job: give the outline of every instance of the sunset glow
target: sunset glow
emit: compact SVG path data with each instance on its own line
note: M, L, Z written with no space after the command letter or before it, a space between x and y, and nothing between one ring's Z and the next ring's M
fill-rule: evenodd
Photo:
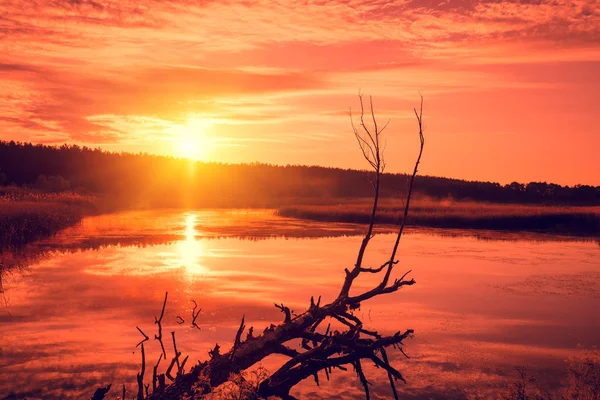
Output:
M194 160L202 161L207 159L211 152L211 141L206 135L206 130L209 124L197 119L191 119L184 125L175 125L169 130L173 134L174 156L186 158Z
M8 0L0 3L0 139L52 144L74 143L116 151L145 152L202 160L234 163L255 161L279 164L312 164L364 169L352 135L347 110L358 106L356 95L360 91L374 96L376 112L383 119L391 118L387 149L391 172L409 170L417 140L412 112L421 92L425 99L425 125L428 144L422 174L492 181L550 181L562 184L600 184L600 167L597 162L600 82L596 75L600 69L599 4L593 0L409 1L335 0L298 2L271 0L249 2L189 1L77 0L42 1Z

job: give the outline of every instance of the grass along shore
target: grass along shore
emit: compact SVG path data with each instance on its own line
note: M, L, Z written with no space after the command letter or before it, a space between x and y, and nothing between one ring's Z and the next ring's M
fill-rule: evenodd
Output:
M600 206L584 207L545 206L472 202L436 201L417 197L411 204L407 224L411 226L442 228L474 229L541 232L567 235L590 236L600 237ZM120 209L138 207L123 207L123 203L112 201L109 208L106 199L69 192L53 193L45 193L34 189L11 186L0 187L0 251L18 248L30 242L51 236L61 230L80 222L83 217L99 213L100 209L113 211ZM371 199L320 199L333 204L281 206L276 212L279 216L320 221L368 224L370 217ZM403 205L389 200L383 200L376 216L376 222L382 224L398 224L398 216L402 214Z
M0 251L8 249L14 249L36 240L51 236L62 229L66 228L80 222L84 216L97 212L97 202L95 197L82 195L74 193L46 193L18 187L6 186L8 187L0 187Z
M600 236L600 207L579 207L549 206L471 202L436 201L427 199L417 199L411 203L407 222L408 226L443 228L501 230L506 231L529 231L571 235ZM277 211L278 216L323 221L369 224L372 204L365 198L363 201L333 205L318 205L312 206L302 205L281 207ZM403 210L402 204L383 201L376 215L376 222L382 224L398 224Z

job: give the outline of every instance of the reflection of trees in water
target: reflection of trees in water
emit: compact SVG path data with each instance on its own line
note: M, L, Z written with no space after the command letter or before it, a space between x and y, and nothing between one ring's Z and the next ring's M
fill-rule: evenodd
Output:
M588 236L572 236L574 235L564 236L544 233L528 232L502 232L490 230L481 230L471 229L469 230L459 229L421 228L407 231L407 235L418 233L445 238L473 238L481 241L490 242L499 241L539 243L542 242L568 242L591 243L595 243L600 246L600 237Z
M508 400L552 400L552 398L587 400L595 400L600 398L600 352L597 346L588 349L578 344L578 353L564 361L567 363L567 375L566 380L560 380L564 387L557 391L560 397L552 395L533 375L528 372L524 366L515 366L518 376L518 380L511 384L508 391L502 398Z
M4 279L3 277L5 272L3 267L0 267L0 306L4 308L8 308L10 304L10 303L7 296L6 296L3 284Z
M132 235L89 237L81 237L70 240L55 241L51 240L37 242L19 250L0 252L0 294L5 292L6 279L10 274L26 272L30 266L49 258L54 254L76 253L81 251L98 250L111 247L132 247L143 248L161 245L170 245L187 239L185 235L179 234L136 234ZM294 229L288 231L282 230L273 232L262 229L253 229L242 232L231 232L231 229L220 229L202 230L200 234L194 236L195 240L217 240L234 239L255 242L284 239L308 240L358 236L358 232L350 228L335 230L311 227L302 231ZM499 234L495 232L464 230L417 229L407 231L406 234L421 234L449 238L473 238L483 241L567 242L576 242L595 243L600 247L600 238L584 237L568 237L538 234ZM383 228L375 232L381 234L391 233L389 228Z
M7 309L9 316L11 303L8 293L8 289L12 283L12 279L21 276L28 271L30 265L37 263L50 256L49 252L39 252L22 249L21 250L8 252L0 252L0 307Z
M73 253L115 247L132 247L143 248L162 245L170 245L187 239L183 234L132 234L134 235L86 237L51 239L31 244L19 250L0 252L0 307L9 309L11 304L7 287L12 277L24 275L30 267L57 254ZM285 239L308 240L358 236L361 226L330 224L337 227L337 230L326 226L320 227L309 226L305 229L285 229L284 225L271 230L264 226L247 227L215 227L198 229L199 234L194 236L195 240L218 240L233 239L256 242ZM409 230L405 234L422 234L447 238L472 238L483 241L560 242L575 242L596 243L600 248L600 238L545 235L544 234L504 233L489 231L418 228ZM376 233L383 234L390 233L392 226L379 229Z
M148 234L146 235L135 235L92 237L77 238L73 240L56 241L51 239L34 243L17 250L0 252L0 307L10 309L11 303L8 294L9 286L13 277L22 276L29 271L30 267L59 254L71 254L88 251L96 251L112 247L132 247L143 248L162 245L170 245L185 240L187 236L178 234L166 234L160 235ZM334 232L322 230L312 232L314 236L307 236L306 233L296 232L290 235L286 234L235 234L227 233L219 234L205 233L195 236L195 240L214 240L235 239L255 242L278 239L312 239L347 236L351 236L352 232L344 231Z

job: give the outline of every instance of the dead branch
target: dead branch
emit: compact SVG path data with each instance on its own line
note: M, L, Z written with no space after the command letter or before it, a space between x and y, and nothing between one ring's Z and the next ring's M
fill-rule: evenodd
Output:
M282 304L284 303L279 304L279 305L275 303L275 307L281 310L281 312L285 314L285 317L284 322L289 322L291 319L291 315L293 311L294 310L291 310L287 307Z
M240 326L236 334L236 335L233 347L231 351L231 359L235 358L235 354L236 350L239 345L241 340L241 336L245 328L244 319L245 321L245 316L243 316L241 320Z
M144 383L143 383L145 371L145 354L144 345L142 342L141 347L141 369L140 373L137 374L138 392L137 396L137 400L144 400L145 397L144 392Z
M97 389L96 390L93 395L91 399L92 400L103 400L108 392L110 391L111 385L112 384L109 384L105 387L101 387Z
M136 346L137 347L141 345L146 341L150 339L149 338L138 326L136 326L137 330L144 336L144 339L139 342Z
M177 350L175 335L175 331L171 332L174 350L174 354L175 354L166 372L166 375L170 380L175 381L175 377L171 376L171 371L175 364L177 364L177 375L181 374L182 368L179 359L182 353Z
M255 329L251 326L248 331L247 333L246 340L248 340L254 338L253 334L254 330Z
M163 304L161 313L159 318L155 318L155 322L158 326L158 335L155 335L154 338L159 341L163 354L163 355L166 360L167 355L166 354L165 348L162 339L162 318L163 320L166 304L167 302L168 292L165 292L165 296Z
M187 355L181 363L181 367L180 365L178 372L178 375L181 375L184 371L185 365L188 359L189 359L189 355Z
M364 158L371 166L375 174L375 179L371 181L374 189L373 202L369 225L361 244L354 267L351 272L346 268L346 277L338 298L345 298L348 294L354 280L362 270L362 262L369 243L373 236L373 228L375 223L376 213L378 208L380 189L380 180L385 168L385 163L381 146L381 132L378 128L373 105L372 97L370 96L370 106L373 123L373 133L368 129L364 122L364 108L362 94L358 94L361 108L360 120L361 132L354 124L352 113L350 110L350 116L352 128Z
M370 400L369 384L370 384L366 378L362 369L362 366L360 360L357 360L354 364L355 370L363 386L365 392L366 400Z
M153 376L152 381L153 393L157 391L157 374L158 368L163 356L163 354L161 353L156 364L153 369Z
M194 307L192 311L192 320L191 327L194 327L198 329L198 330L202 330L201 329L197 324L196 321L202 310L203 309L198 309L197 313L196 311L197 307L198 307L196 301L192 299L191 301L194 305Z
M395 400L398 400L398 396L397 391L395 385L394 376L388 370L388 379L394 396ZM386 351L384 347L383 346L380 350L381 355L384 363L389 365L389 363Z

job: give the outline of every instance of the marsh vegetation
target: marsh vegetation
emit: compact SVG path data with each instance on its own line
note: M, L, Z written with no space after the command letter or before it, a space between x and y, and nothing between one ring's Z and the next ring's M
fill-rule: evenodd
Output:
M32 241L50 236L63 229L79 222L85 215L89 215L97 211L96 197L67 192L53 193L47 193L32 189L10 186L0 187L0 250L18 248Z
M410 217L407 221L408 226L443 228L478 229L512 231L530 231L570 235L595 236L600 235L600 206L586 207L491 203L483 202L440 200L416 197L412 205ZM370 211L367 199L350 201L332 205L298 205L281 207L276 211L279 216L325 221L369 224ZM392 201L383 201L376 217L377 223L397 225L403 221L398 216L403 207L400 203Z

